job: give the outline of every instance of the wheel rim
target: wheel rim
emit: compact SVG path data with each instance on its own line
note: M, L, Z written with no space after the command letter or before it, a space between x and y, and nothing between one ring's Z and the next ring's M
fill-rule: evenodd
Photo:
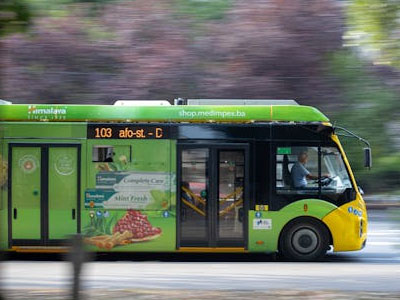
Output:
M294 249L298 252L303 254L307 254L312 252L316 250L318 246L319 240L318 235L312 230L308 228L301 228L293 234L292 239L292 244Z

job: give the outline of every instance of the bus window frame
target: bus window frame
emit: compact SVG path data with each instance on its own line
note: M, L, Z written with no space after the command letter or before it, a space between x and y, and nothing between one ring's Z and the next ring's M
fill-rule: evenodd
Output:
M279 210L285 206L289 204L299 200L293 200L286 204L282 206L279 204L282 200L284 194L278 194L276 185L277 167L277 149L280 147L317 147L318 151L318 177L321 178L322 160L321 153L321 149L325 147L332 147L336 149L340 154L348 176L351 178L348 166L346 165L341 147L332 140L326 141L297 141L289 140L283 141L275 141L271 143L270 156L270 163L271 167L270 176L270 198L269 202L270 206L270 210L275 211ZM322 196L324 195L321 183L319 181L318 186L318 193L313 195L305 193L304 194L304 199L315 198L320 200L325 201ZM354 190L355 189L354 184L352 180L350 180L351 184L351 189ZM350 201L355 199L351 199L346 201L346 203ZM303 195L299 194L299 196L303 196ZM343 203L339 204L342 205Z
M251 167L252 176L253 180L252 185L253 190L251 196L250 209L254 210L256 205L270 205L271 195L272 197L271 190L268 183L271 181L271 169L272 171L271 162L271 153L272 149L271 145L271 141L267 140L257 140L253 145L253 149L250 153ZM262 161L265 165L259 164L260 156L264 156ZM266 149L265 153L261 152ZM260 187L264 186L264 188Z

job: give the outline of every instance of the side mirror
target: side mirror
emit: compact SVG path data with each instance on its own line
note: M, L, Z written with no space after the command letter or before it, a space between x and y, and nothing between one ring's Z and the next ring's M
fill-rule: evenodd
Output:
M367 147L369 148L364 148L364 167L371 168L372 166L372 153L371 148Z

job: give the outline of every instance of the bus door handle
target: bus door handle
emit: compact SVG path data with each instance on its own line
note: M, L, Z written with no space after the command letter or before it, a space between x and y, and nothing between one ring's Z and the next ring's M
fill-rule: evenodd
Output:
M76 210L74 209L72 209L72 219L75 220L76 216Z
M15 207L13 210L13 218L16 219L17 219L17 210Z

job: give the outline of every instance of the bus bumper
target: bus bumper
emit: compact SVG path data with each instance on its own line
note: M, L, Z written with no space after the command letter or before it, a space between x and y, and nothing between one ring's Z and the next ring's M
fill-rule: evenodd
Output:
M328 227L331 233L333 247L333 251L337 252L342 251L355 251L363 249L365 247L367 236L367 221L368 223L366 207L361 195L357 195L357 199L339 207L328 214L322 220Z

